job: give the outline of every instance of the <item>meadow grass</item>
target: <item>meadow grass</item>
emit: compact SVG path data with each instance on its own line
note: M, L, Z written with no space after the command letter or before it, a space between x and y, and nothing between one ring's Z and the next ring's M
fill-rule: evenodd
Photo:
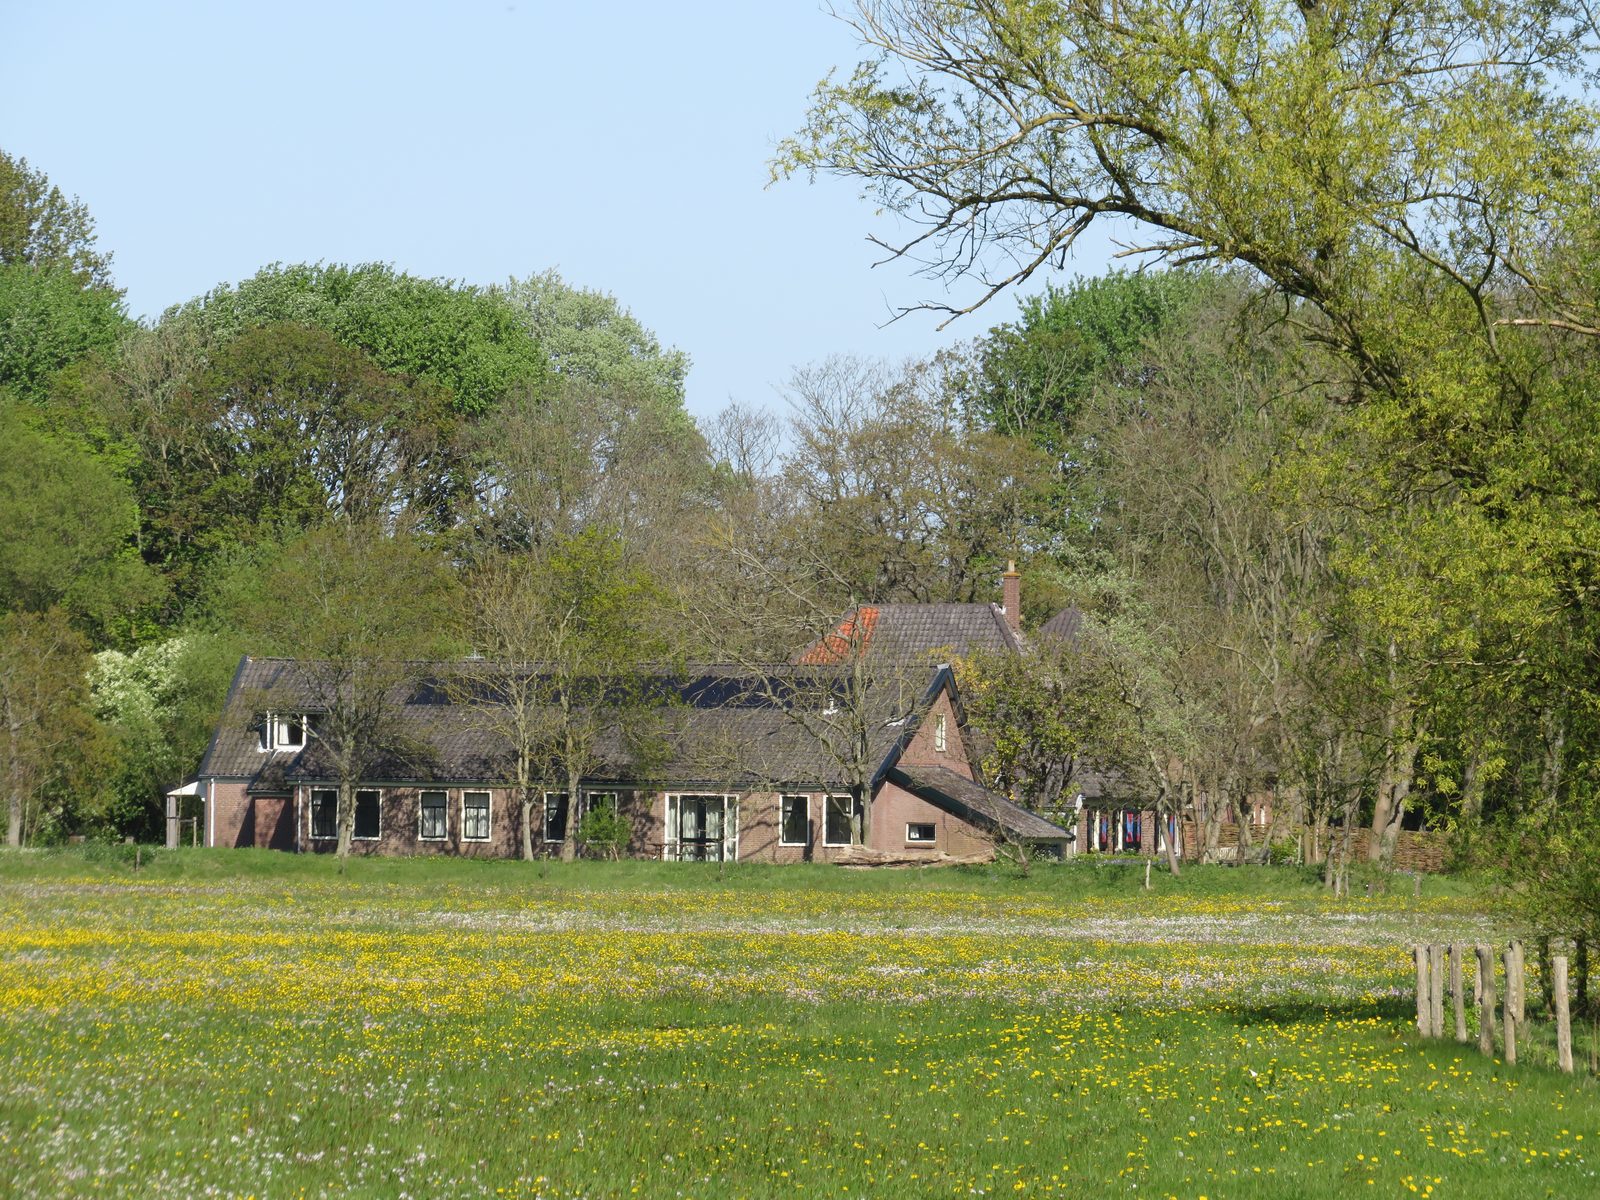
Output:
M159 853L136 874L120 849L0 856L0 1194L227 1196L1246 1196L1592 1196L1600 1193L1591 1158L1600 1135L1600 1096L1591 1080L1555 1075L1539 1042L1515 1071L1455 1043L1419 1042L1411 1027L1410 942L1504 936L1470 882L1357 880L1355 900L1332 901L1310 875L1287 869L1194 869L1142 891L1142 870L1088 865L902 873L638 863L527 864L395 859L355 861L341 878L328 860L243 851Z

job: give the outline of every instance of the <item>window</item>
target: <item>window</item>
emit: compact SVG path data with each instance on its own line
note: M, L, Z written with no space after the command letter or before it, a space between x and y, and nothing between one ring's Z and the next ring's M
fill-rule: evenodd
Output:
M780 822L779 841L780 845L798 846L808 844L810 835L809 818L809 797L802 795L786 795L781 797L780 806Z
M906 827L906 842L911 843L933 843L936 839L936 827L934 823L908 823Z
M565 841L568 811L568 795L563 792L545 792L544 838L545 843L556 843Z
M486 791L465 791L463 795L463 811L462 840L467 841L488 841L490 834L490 793Z
M670 794L666 798L666 820L664 858L670 861L736 861L738 854L738 812L735 796Z
M311 838L316 839L332 839L337 837L337 792L331 789L317 789L312 791L311 804Z
M853 840L852 834L860 822L860 808L849 795L835 795L827 797L824 836L824 845L837 846L850 845Z
M942 753L947 751L947 719L945 714L941 713L936 716L934 731L934 742L936 751Z
M269 712L264 716L260 730L259 746L262 751L295 750L304 749L306 738L306 718L300 714L281 714Z
M420 838L424 840L441 840L446 837L447 823L447 793L440 791L423 791L420 799L421 815Z
M353 837L357 840L377 840L380 835L380 792L375 790L363 790L356 792Z

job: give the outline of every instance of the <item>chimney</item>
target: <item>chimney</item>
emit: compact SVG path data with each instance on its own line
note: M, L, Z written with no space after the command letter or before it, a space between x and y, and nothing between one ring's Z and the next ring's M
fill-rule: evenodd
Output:
M1020 576L1016 569L1014 561L1009 561L1007 570L1002 577L1002 608L1008 624L1014 633L1020 633L1021 623L1020 600Z

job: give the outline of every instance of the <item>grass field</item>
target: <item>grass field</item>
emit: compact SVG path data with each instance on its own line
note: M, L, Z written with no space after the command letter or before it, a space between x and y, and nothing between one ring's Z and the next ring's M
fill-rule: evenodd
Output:
M1462 1046L1417 1041L1410 1026L1410 941L1501 936L1470 887L1446 879L1335 903L1297 871L1195 869L1144 894L1133 869L1055 866L1022 880L1002 869L861 875L830 869L357 860L341 879L329 861L253 852L178 851L134 874L118 854L0 856L0 1196L815 1196L1536 1197L1600 1196L1600 1095L1590 1079L1565 1079L1535 1062L1512 1072Z

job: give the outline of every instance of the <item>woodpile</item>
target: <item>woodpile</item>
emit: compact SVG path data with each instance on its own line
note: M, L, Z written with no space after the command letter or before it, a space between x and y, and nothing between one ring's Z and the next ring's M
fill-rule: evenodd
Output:
M871 868L878 867L899 869L917 867L938 867L981 864L994 861L995 853L991 847L975 854L953 855L943 852L896 852L853 846L839 852L833 861L838 866L853 868Z

